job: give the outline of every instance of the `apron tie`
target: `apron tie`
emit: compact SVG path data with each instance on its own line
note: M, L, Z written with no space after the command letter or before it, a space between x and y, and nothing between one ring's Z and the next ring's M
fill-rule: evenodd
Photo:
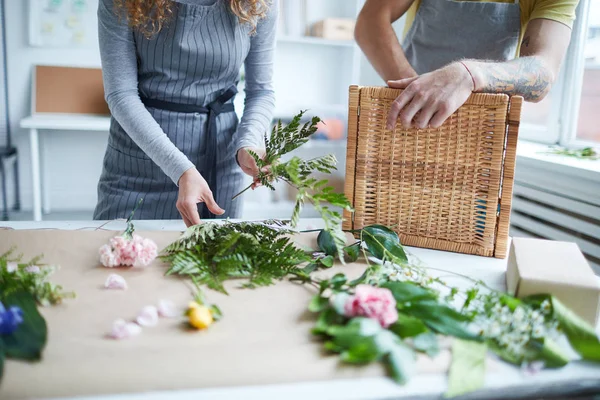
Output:
M207 142L206 160L205 164L208 170L208 176L205 178L214 196L217 192L217 159L216 154L218 142L218 134L217 117L221 114L235 111L233 103L227 103L234 98L238 92L236 85L232 85L221 94L217 99L206 106L207 107L187 104L182 104L148 98L140 96L142 102L147 107L182 113L194 113L207 114L206 144ZM201 215L201 219L215 219L215 215L210 212L205 203Z

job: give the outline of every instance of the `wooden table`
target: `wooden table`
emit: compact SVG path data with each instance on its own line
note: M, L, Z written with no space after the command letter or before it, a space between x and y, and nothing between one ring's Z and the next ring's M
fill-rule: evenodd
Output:
M196 399L201 398L205 400L240 399L251 400L284 399L289 400L310 398L311 400L324 399L332 400L373 399L437 399L441 397L446 388L446 376L441 374L415 376L406 386L398 386L389 379L384 377L295 384L209 389L163 393L147 393L135 395L93 397L101 400L116 399ZM600 393L600 366L579 362L573 362L560 370L545 370L534 376L525 377L518 368L503 364L494 372L487 373L485 388L481 391L460 399L516 399L561 396L572 399L581 394ZM502 260L423 249L410 248L409 251L429 266L459 272L484 281L494 289L505 290L505 276L506 260ZM68 230L89 228L93 229L104 223L97 221L79 221L67 222L45 221L41 222L9 222L0 224L0 229L61 229ZM186 229L181 221L138 221L135 226L139 230L161 230L176 231ZM321 220L304 219L300 223L300 229L321 227ZM105 229L124 230L125 224L121 220L104 225ZM460 285L458 278L453 284Z

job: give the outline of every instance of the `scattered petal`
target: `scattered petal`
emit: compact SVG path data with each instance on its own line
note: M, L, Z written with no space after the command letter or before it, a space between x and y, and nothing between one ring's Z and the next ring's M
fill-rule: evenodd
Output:
M141 326L147 327L156 326L158 323L158 319L159 317L157 308L154 306L145 306L142 310L136 319L137 323Z
M113 322L112 330L110 336L114 339L120 340L136 336L141 333L142 329L138 324L132 322L128 322L123 319L118 319Z
M121 276L117 274L112 274L110 275L109 275L105 282L105 288L110 289L121 290L125 290L129 287L128 286L124 278Z
M173 318L179 316L180 314L177 309L175 305L172 301L166 300L160 300L157 307L159 316L165 318Z

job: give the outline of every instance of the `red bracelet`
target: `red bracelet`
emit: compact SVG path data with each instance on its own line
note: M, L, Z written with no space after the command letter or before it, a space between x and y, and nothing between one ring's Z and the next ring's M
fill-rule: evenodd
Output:
M475 80L470 70L467 66L463 61L459 61L465 68L469 74L472 80L473 86L473 92L475 91L476 87Z

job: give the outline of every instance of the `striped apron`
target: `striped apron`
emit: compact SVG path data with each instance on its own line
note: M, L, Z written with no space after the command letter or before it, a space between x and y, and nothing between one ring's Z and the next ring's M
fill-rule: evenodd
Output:
M138 63L138 87L141 99L150 113L177 148L184 153L208 182L216 201L226 212L221 218L239 218L241 213L240 199L232 200L233 196L243 188L245 176L235 161L235 146L233 138L238 126L238 118L232 106L240 69L250 49L250 37L247 30L230 11L226 1L218 0L212 5L177 4L173 21L158 34L149 39L134 31ZM178 187L133 141L116 120L112 118L108 144L103 163L103 169L98 187L98 201L93 219L108 220L127 217L143 197L143 201L136 212L135 219L181 219L176 206ZM201 202L198 206L201 218L215 218Z

